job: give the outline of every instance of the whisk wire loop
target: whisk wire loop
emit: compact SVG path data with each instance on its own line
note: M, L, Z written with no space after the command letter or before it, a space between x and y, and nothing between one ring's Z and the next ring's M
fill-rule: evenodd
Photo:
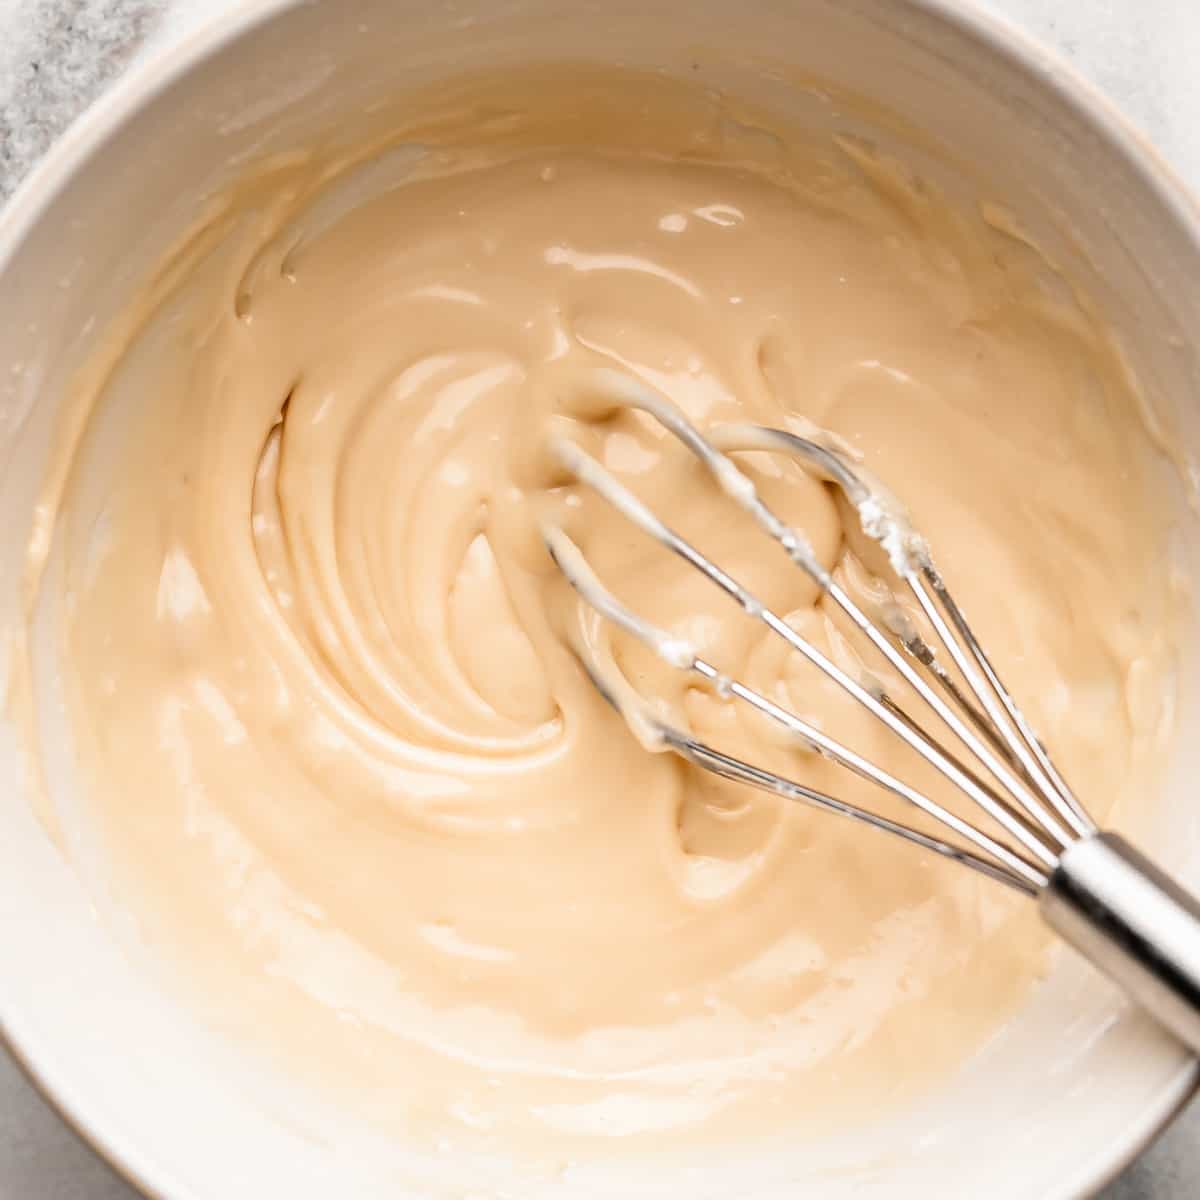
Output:
M852 624L981 766L983 775L946 747L879 686L860 681L841 668L737 580L666 523L577 443L562 437L552 439L551 451L570 475L707 578L855 700L967 796L1016 843L1010 846L983 832L741 683L727 680L680 641L633 614L606 589L562 530L546 530L547 543L571 584L593 608L631 632L669 662L721 683L725 693L749 704L844 767L910 802L983 851L987 865L1024 887L1043 885L1066 845L1095 830L1013 703L934 568L927 548L892 498L827 446L789 432L742 424L723 426L707 438L671 403L627 375L601 368L596 382L620 406L641 410L660 423L700 461L724 493L759 525L838 607ZM857 513L866 534L878 541L956 666L967 690L941 664L934 649L912 628L882 630L821 563L804 535L779 518L762 500L754 484L728 454L740 451L782 452L841 489ZM663 741L700 765L735 762L675 728L659 725ZM775 792L812 791L750 764L739 763L740 778L763 780ZM856 808L878 826L883 818L836 800L835 809ZM960 850L940 841L941 853Z

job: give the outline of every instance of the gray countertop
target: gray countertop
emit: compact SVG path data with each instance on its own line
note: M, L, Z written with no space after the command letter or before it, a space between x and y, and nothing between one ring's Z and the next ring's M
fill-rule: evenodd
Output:
M134 59L157 52L212 17L236 5L239 0L0 0L0 198L8 194L67 123ZM1200 7L1187 0L982 0L986 5L1054 47L1110 95L1142 127L1192 185L1200 188ZM75 1138L0 1052L0 1200L134 1200L135 1194ZM1200 1104L1194 1104L1103 1196L1105 1200L1188 1200L1200 1194Z

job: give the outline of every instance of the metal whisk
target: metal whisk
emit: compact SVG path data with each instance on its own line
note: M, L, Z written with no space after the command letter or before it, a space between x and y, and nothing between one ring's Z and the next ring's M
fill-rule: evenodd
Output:
M724 674L685 641L634 613L605 587L568 534L554 525L543 529L548 551L583 601L675 667L698 675L722 695L751 706L808 747L929 815L966 844L956 845L722 752L631 699L631 691L583 649L579 654L594 683L643 737L708 771L869 825L961 864L1036 899L1045 921L1188 1047L1200 1052L1200 903L1117 834L1099 831L1058 771L992 666L901 505L831 443L753 425L731 424L703 434L669 401L618 371L600 368L594 386L616 406L640 410L653 418L697 457L732 503L739 505L836 606L955 738L952 750L877 684L854 678L661 519L575 442L558 437L550 451L567 472L710 581L846 692L954 785L996 826L996 835L974 825L761 693ZM867 535L882 547L894 573L915 601L937 641L927 641L899 607L870 617L818 560L806 538L772 512L730 454L741 450L789 455L811 473L842 490ZM958 676L938 657L944 651Z

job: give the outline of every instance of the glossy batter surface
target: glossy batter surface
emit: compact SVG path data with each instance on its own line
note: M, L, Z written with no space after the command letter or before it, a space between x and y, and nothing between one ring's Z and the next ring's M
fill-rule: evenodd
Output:
M1008 1017L1040 969L1046 944L1031 910L993 885L838 821L718 784L668 756L646 754L588 683L569 647L574 637L606 644L634 685L682 704L698 731L818 786L879 807L879 799L617 638L582 611L546 556L537 521L560 520L616 593L716 661L918 784L930 782L883 732L700 579L555 473L543 449L548 431L566 432L841 662L859 661L803 574L789 570L680 448L634 414L589 418L588 373L613 366L660 391L701 424L809 420L841 436L909 507L957 595L1075 788L1097 815L1141 789L1170 730L1171 653L1164 631L1164 525L1136 400L1110 343L1035 251L859 147L721 131L708 100L655 110L660 85L627 84L625 99L569 116L516 94L502 111L464 104L359 163L319 150L271 163L231 189L162 269L85 397L31 551L34 574L51 546L66 562L67 681L93 813L112 863L111 892L136 918L140 943L190 981L194 998L220 1022L386 1126L477 1145L577 1146L584 1140L819 1129L904 1097L960 1062ZM860 593L872 586L862 547L826 487L772 459L750 462L765 498L809 535L823 562Z

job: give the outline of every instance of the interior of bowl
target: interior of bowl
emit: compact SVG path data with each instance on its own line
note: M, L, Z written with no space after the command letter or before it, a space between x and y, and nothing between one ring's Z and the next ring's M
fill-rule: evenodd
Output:
M927 3L868 0L792 4L668 0L649 11L629 0L468 0L448 7L380 0L330 0L275 8L126 82L19 196L0 235L0 308L18 317L0 325L0 621L8 629L21 611L23 558L66 384L96 335L212 191L257 156L304 144L318 132L354 129L405 91L455 74L535 63L589 62L663 71L728 91L802 124L871 137L932 173L956 162L959 182L1014 213L1022 228L1087 286L1119 334L1167 444L1187 473L1200 450L1200 410L1189 401L1197 368L1197 217L1101 106L1054 82L1054 68L981 25ZM19 1054L78 1123L149 1189L174 1197L472 1194L764 1196L945 1194L948 1183L972 1197L1080 1195L1140 1144L1190 1087L1192 1065L1088 969L1065 953L1017 1020L934 1094L915 1106L796 1152L789 1145L741 1159L576 1164L530 1175L501 1162L427 1164L264 1078L147 984L94 919L86 888L50 836L27 779L19 721L0 723L0 1020ZM1200 884L1200 821L1186 787L1200 761L1195 670L1182 671L1178 746L1165 791L1122 819L1138 840L1186 880ZM70 737L49 691L39 717L48 772L70 763ZM1179 567L1200 577L1200 539L1180 489ZM10 644L0 641L0 684L18 672Z

